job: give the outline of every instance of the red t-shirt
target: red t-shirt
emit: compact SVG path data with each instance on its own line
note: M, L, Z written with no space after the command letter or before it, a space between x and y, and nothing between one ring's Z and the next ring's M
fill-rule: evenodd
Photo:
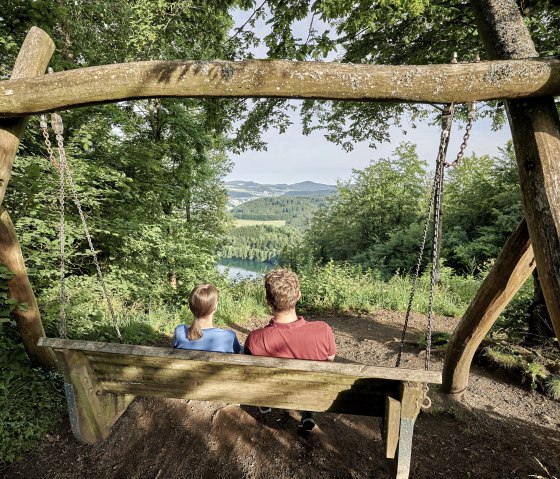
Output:
M336 347L333 333L329 325L323 321L309 322L305 321L301 316L296 321L289 323L277 323L273 318L266 327L252 331L247 338L244 349L245 353L257 356L267 356L280 358L314 360L325 360L336 353Z

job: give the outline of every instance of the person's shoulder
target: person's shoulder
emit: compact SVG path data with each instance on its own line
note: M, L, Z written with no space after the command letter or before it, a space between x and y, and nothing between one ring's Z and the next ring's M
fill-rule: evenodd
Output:
M175 331L174 329L175 334L180 333L182 333L186 331L187 330L187 326L184 324L178 324L180 325L176 326Z
M248 333L247 339L251 338L255 338L261 336L271 329L269 328L265 326L266 327L262 327L255 329Z
M332 331L332 329L330 325L324 321L306 321L306 325L311 329L323 331Z
M212 334L223 336L229 336L233 337L237 335L236 334L233 330L216 327L211 329L208 331Z

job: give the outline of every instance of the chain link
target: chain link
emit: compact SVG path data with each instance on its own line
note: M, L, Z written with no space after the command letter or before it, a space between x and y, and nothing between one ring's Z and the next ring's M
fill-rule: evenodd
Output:
M469 103L468 110L468 119L464 136L461 144L460 149L455 160L450 163L445 161L445 168L455 167L462 159L469 140L470 139L471 131L477 115L476 107L475 103Z
M420 247L410 294L398 353L396 363L396 367L400 367L402 354L413 301L415 294L426 243L433 208L436 202L437 190L440 186L440 181L439 168L436 167L436 173L434 177L430 199L425 216L423 238ZM445 163L445 157L450 137L454 108L452 104L446 105L442 114L442 129L436 164L439 165Z
M49 137L48 126L45 115L41 115L40 123L40 127L42 131L50 161L59 172L59 215L60 219L59 230L60 254L60 316L58 329L60 337L66 339L67 337L67 327L65 309L66 298L65 285L65 190L64 186L65 180L65 171L55 157Z
M62 118L56 113L51 114L51 125L55 134L57 142L59 155L59 162L57 163L54 156L46 125L41 124L45 141L51 162L56 166L60 173L61 179L61 196L63 199L65 182L67 181L70 186L70 191L74 202L77 207L89 248L91 252L97 272L108 307L116 333L119 339L122 339L112 304L101 270L88 226L77 191L72 172L67 161L64 145ZM66 319L64 311L64 306L66 298L63 294L64 288L64 277L61 273L61 323L64 323L64 331L66 331ZM61 271L64 266L64 243L61 239ZM61 207L61 224L64 225L64 209ZM62 225L61 230L65 230Z

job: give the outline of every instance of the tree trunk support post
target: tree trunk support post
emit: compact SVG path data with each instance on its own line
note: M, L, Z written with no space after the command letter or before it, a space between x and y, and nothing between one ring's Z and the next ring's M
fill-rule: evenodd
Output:
M37 302L28 278L19 242L14 227L7 211L1 207L0 212L0 262L6 265L15 276L9 281L9 288L10 296L25 307L17 307L15 312L18 327L27 353L33 365L48 369L55 368L55 362L52 353L44 348L37 348L37 340L45 335ZM55 48L54 43L47 33L34 26L29 32L21 48L15 63L11 79L25 78L43 75ZM28 117L0 119L0 206L4 198L10 177L14 159L27 123Z
M453 334L447 349L444 361L442 391L460 400L468 386L469 372L473 357L478 347L505 307L531 274L535 267L535 262L526 222L523 220L514 233L507 241L492 268Z
M523 196L524 211L544 295L556 335L560 339L560 160L560 119L552 95L533 99L507 100L505 103L511 128ZM531 37L514 0L473 0L471 4L477 20L479 32L491 59L518 59L538 56Z

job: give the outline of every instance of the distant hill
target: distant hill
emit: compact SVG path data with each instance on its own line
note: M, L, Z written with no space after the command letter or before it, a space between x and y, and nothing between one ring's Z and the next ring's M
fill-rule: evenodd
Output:
M336 191L336 186L307 181L291 184L261 184L250 181L245 181L239 180L237 181L227 181L225 184L229 197L229 207L232 208L240 205L246 202L259 198L276 197L284 195L291 196L326 196L332 194Z
M285 194L281 196L259 198L248 201L233 208L231 212L235 218L239 219L259 221L285 220L287 224L299 229L305 227L308 220L319 207L325 202L327 195L319 194L313 192L309 195L305 196L294 196L290 194Z

